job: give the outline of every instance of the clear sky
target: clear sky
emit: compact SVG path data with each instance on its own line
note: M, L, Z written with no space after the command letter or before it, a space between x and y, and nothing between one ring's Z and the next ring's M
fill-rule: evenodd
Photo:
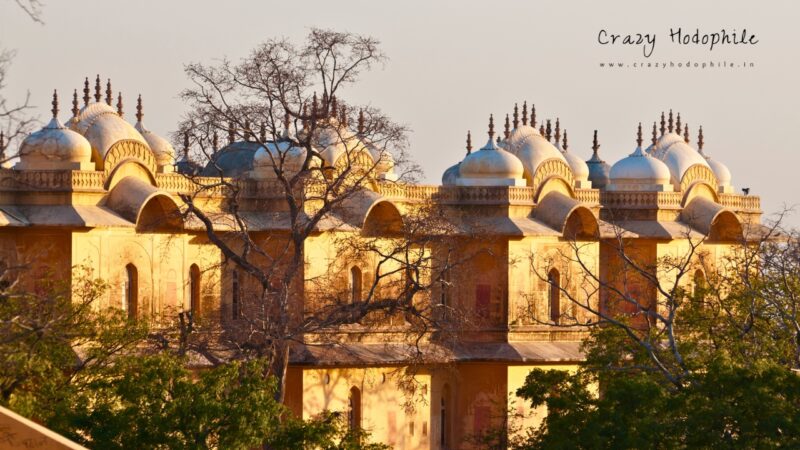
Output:
M145 123L154 131L165 135L174 129L184 109L176 94L188 84L182 70L185 63L243 56L257 44L272 37L303 38L311 26L368 34L380 39L390 60L344 94L356 102L370 102L412 128L410 153L424 168L427 182L438 183L443 170L463 158L466 129L483 137L489 112L499 116L511 111L514 102L535 102L540 119L560 117L569 134L571 150L589 158L592 130L599 129L602 158L612 163L635 148L635 127L640 120L649 128L662 110L672 108L688 122L694 143L697 125L703 124L707 153L731 167L735 188L750 187L752 194L760 195L765 213L799 202L800 132L800 33L796 25L800 15L800 3L793 1L535 1L303 1L117 0L45 0L44 25L33 23L9 0L0 0L0 46L17 50L5 93L12 98L22 98L28 89L42 119L47 117L52 89L59 89L65 99L88 76L110 77L115 91L122 90L129 118L134 111L136 93L145 99ZM745 29L759 41L756 45L724 46L681 45L670 42L670 28L707 34ZM748 68L600 68L599 62L687 63L754 63ZM641 45L599 45L598 34L603 28L610 34L656 34L655 46L649 59ZM791 224L800 225L800 214L795 214ZM63 121L70 106L63 105Z

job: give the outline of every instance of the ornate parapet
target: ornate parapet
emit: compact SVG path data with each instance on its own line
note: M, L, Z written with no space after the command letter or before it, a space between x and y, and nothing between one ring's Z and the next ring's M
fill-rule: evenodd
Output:
M599 196L601 204L606 207L614 209L681 209L682 192L648 192L626 191L602 191Z
M761 212L760 203L760 197L756 196L746 196L734 194L723 194L725 193L719 195L720 204L733 210L739 212L746 212L759 213Z

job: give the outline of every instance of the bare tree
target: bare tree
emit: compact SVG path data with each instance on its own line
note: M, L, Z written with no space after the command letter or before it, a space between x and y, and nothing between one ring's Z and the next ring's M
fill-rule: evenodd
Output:
M215 65L191 64L185 69L194 86L181 94L191 108L176 139L185 138L185 161L191 153L207 161L205 169L188 170L196 190L182 196L187 215L200 223L210 241L218 247L236 278L227 285L236 297L224 335L237 357L266 357L272 361L272 373L280 382L277 397L283 400L286 371L293 342L308 345L347 340L349 336L382 326L389 335L410 337L417 357L435 329L441 331L442 305L429 301L431 288L442 286L443 274L459 263L447 249L452 230L440 205L428 198L402 206L402 212L389 202L378 202L381 190L403 190L419 171L405 159L406 127L394 122L376 107L343 102L341 93L356 82L361 73L386 60L374 38L313 28L300 47L285 40L273 40L262 45L237 64L224 60ZM324 232L331 236L328 246L338 264L317 258L309 268L308 242ZM229 165L237 146L251 152L256 179L246 179L238 168ZM219 135L227 136L230 146L219 152ZM209 200L215 196L225 198L220 206Z

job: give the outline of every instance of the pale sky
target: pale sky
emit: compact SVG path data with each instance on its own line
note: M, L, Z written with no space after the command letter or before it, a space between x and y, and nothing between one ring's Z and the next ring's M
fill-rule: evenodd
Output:
M439 183L442 172L463 157L465 132L470 128L477 144L483 144L489 112L498 117L511 112L514 102L535 102L539 118L559 118L569 132L570 150L589 159L592 130L599 129L602 157L611 164L634 150L636 125L641 120L648 130L662 110L672 108L688 122L694 145L698 124L704 127L706 153L730 166L735 188L751 187L751 194L760 195L766 214L798 202L800 99L800 35L797 30L800 6L796 1L535 1L307 1L165 0L45 0L44 25L33 23L9 0L0 0L0 46L17 50L5 93L10 99L22 98L29 89L40 119L47 119L52 89L62 93L62 121L67 119L72 89L81 88L85 76L111 78L114 90L122 90L129 120L134 114L135 96L141 92L145 102L145 122L150 129L165 136L175 128L185 108L176 96L187 84L182 67L189 62L210 62L223 56L238 59L259 43L276 36L301 41L311 26L368 34L379 39L390 60L343 94L355 103L371 103L412 129L410 154L425 170L426 182ZM707 47L670 43L670 27L688 32L717 33L723 29L756 35L757 45ZM676 68L599 68L602 61L627 63L755 63L753 68L714 69ZM641 45L600 45L597 41L601 28L612 34L648 33L657 37L653 55L645 59ZM800 226L800 212L790 222Z

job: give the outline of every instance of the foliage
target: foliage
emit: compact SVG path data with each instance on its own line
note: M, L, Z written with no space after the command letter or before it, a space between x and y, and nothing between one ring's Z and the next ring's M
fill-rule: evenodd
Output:
M659 262L659 268L639 269L631 258L628 271L670 271L677 276L670 285L656 284L660 297L658 311L636 308L649 316L647 320L606 310L600 324L594 327L584 344L587 360L578 372L533 370L517 394L535 406L547 406L547 416L540 427L528 430L522 448L797 448L800 444L800 408L799 341L800 241L795 233L782 234L778 241L774 228L767 238L738 246L713 267L705 260L699 245L692 246L692 255ZM636 297L618 286L605 286L625 301L638 302ZM688 284L684 275L695 273L699 266L708 278ZM662 283L652 276L651 283Z
M273 449L382 449L378 444L366 444L369 435L360 430L349 430L344 420L332 413L307 421L295 418L274 396L276 381L274 377L265 377L269 364L265 359L229 363L195 372L187 368L187 360L170 349L148 345L146 320L132 321L120 310L99 307L107 286L84 276L71 291L59 283L40 286L35 294L10 287L0 295L0 403L90 448L117 449L129 448L196 449L214 448L249 449L266 443Z

